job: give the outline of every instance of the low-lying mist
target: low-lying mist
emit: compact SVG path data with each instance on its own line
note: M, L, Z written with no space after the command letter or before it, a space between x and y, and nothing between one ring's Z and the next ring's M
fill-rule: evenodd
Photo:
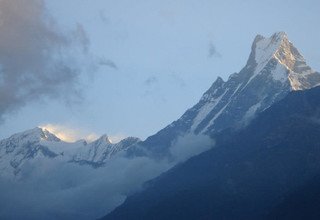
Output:
M172 167L176 164L184 161L191 157L209 149L215 144L208 136L201 136L190 135L179 138L170 149L174 160L155 160L145 157L127 158L121 154L108 161L103 167L98 168L67 162L57 159L52 159L44 158L30 161L29 163L24 164L18 175L13 179L0 177L0 217L3 219L95 219L105 215L119 205L124 202L127 196L137 191L142 189L143 183L159 175Z

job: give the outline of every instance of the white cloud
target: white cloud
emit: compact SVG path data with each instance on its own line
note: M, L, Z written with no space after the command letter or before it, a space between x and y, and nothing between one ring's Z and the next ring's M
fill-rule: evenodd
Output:
M173 145L170 149L170 151L176 162L182 162L188 159L193 156L197 155L212 148L215 144L214 140L209 137L210 136L203 135L187 134L187 135L179 137L174 143Z
M107 166L97 169L87 166L79 166L78 164L68 163L53 159L49 160L40 160L29 164L25 164L21 172L19 181L11 181L4 178L0 178L0 218L10 219L96 219L103 216L122 203L127 196L139 190L144 182L153 178L169 168L168 162L155 161L145 157L141 157L130 159L122 157L117 157L108 163Z
M142 189L143 183L158 176L178 163L184 161L193 156L210 149L214 144L212 140L206 136L187 135L179 138L171 149L174 160L156 160L146 157L127 158L120 154L107 162L104 167L96 168L85 165L81 165L63 161L58 158L52 159L40 158L31 160L31 162L23 165L19 174L13 181L0 176L0 218L7 219L81 219L96 219L103 216L125 201L127 196L132 194ZM52 125L48 125L47 128L55 129L56 133L66 132L70 132L69 136L76 135L62 126Z

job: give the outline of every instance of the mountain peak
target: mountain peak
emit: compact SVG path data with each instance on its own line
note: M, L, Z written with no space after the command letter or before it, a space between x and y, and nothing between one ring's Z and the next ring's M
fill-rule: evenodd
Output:
M262 35L258 34L255 38L253 43L253 47L259 42L264 41L262 40L269 41L269 43L280 45L278 44L281 43L284 39L288 39L288 37L286 33L282 31L280 32L276 32L269 38L266 37Z
M49 132L49 131L45 129L40 127L38 127L18 133L15 134L8 138L11 139L16 139L32 142L38 142L42 140L49 141L53 141L57 142L61 141L60 139L53 134Z
M288 37L287 33L283 31L278 31L280 32L275 32L271 37L272 39L276 41L279 40L288 39Z
M279 81L284 84L289 83L291 90L298 90L309 89L318 85L319 79L319 75L308 66L304 58L294 45L290 42L286 33L284 32L276 32L271 37L267 38L260 35L256 36L252 45L252 50L249 59L245 68L253 70L253 74L250 79L249 82L257 76L267 72L273 73L271 77L276 81ZM272 69L274 71L268 71Z
M289 41L286 33L284 32L277 32L270 37L268 38L264 37L261 35L257 35L253 43L252 47L252 51L249 60L254 61L257 66L258 66L260 70L271 58L276 57L277 52L281 49L286 50L286 52L290 52L290 46L293 46L292 45Z
M261 35L256 36L252 45L252 50L247 63L239 72L233 74L225 81L219 77L203 95L198 103L184 113L181 118L149 138L140 145L149 147L156 154L161 155L163 151L157 149L163 149L163 146L169 146L182 135L190 133L214 135L227 128L239 128L248 124L255 116L283 98L293 90L300 90L309 89L314 87L320 85L320 73L312 70L306 63L303 57L289 40L286 32L278 32L267 38ZM159 140L164 140L160 143L159 144Z
M109 138L107 134L103 134L100 138L98 138L95 142L105 143L110 144L112 143Z

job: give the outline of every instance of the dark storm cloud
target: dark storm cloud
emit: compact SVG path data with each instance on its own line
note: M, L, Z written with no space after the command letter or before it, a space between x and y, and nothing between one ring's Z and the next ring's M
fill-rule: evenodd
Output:
M217 51L216 46L212 43L210 43L209 46L208 52L208 56L209 58L214 57L216 57L221 58L221 54Z
M46 97L63 97L68 99L73 99L79 94L78 79L81 69L76 67L75 62L72 57L76 54L78 56L83 55L88 52L89 40L84 29L79 23L73 31L62 32L48 13L43 0L1 0L0 3L0 119L5 114L17 109L31 101Z

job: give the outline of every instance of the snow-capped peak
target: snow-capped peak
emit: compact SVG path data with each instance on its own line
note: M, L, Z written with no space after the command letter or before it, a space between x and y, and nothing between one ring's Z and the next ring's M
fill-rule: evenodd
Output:
M306 63L304 58L289 40L286 32L277 32L270 37L256 36L252 45L252 49L246 65L240 72L231 74L227 81L219 77L205 93L197 104L183 114L181 118L158 133L166 136L171 136L170 143L162 143L159 148L163 145L171 146L177 136L189 132L196 134L213 134L230 127L234 127L238 128L247 124L254 118L256 114L263 111L286 96L291 90L302 90L311 88L320 85L320 73L312 70ZM150 137L148 141L153 144ZM160 140L157 136L156 141Z
M315 72L307 65L305 60L299 52L289 40L287 34L284 32L278 32L267 38L260 35L257 35L252 45L252 50L248 61L246 67L247 69L254 68L253 74L247 84L249 84L253 78L259 75L264 73L266 69L270 68L274 69L271 76L275 81L279 81L284 84L289 82L291 90L298 90L309 89L319 84L313 83L318 81L312 80Z
M94 142L104 143L107 144L111 144L112 143L107 134L103 134L102 136L95 141Z
M47 130L43 128L37 127L23 132L17 133L8 138L8 139L12 141L27 142L33 143L35 142L39 142L43 140L46 141L52 141L57 142L61 141L60 139L53 134L51 133Z
M106 161L110 159L118 153L127 149L140 141L138 138L130 137L124 139L118 143L112 144L107 135L103 135L95 141L88 143L84 140L80 140L76 142L66 142L61 140L44 128L36 127L36 128L15 134L6 139L0 140L0 177L2 172L10 175L13 174L15 175L19 173L23 166L28 161L33 161L33 159L42 160L58 159L60 161L77 163L90 165L96 167L102 166Z
M258 67L257 70L259 71L270 59L275 58L289 70L294 71L297 62L305 62L305 59L303 57L288 39L287 33L283 32L274 33L270 38L266 38L260 35L255 38L253 45L253 52L252 52Z
M270 38L266 38L260 35L257 36L254 41L253 45L253 49L255 61L258 66L261 66L267 63L270 59L276 55L277 50L279 50L284 42L288 41L287 35L283 32L273 34Z

